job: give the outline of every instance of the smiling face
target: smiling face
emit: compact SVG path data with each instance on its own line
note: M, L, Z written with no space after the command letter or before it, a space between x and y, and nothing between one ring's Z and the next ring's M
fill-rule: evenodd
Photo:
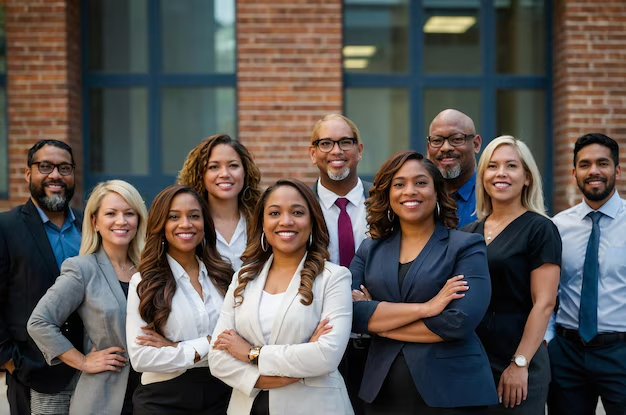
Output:
M587 202L592 208L596 209L601 206L613 195L616 181L621 177L621 167L615 165L609 148L600 144L594 143L581 148L576 157L576 165L573 171L577 184Z
M25 176L28 183L31 195L35 203L43 210L49 212L60 212L66 209L74 193L74 172L67 176L62 176L56 167L50 174L43 174L39 172L38 164L33 164L26 169ZM45 145L34 154L32 161L33 163L46 162L57 164L65 163L72 164L72 158L68 151L52 145Z
M219 144L213 148L209 157L206 171L204 175L204 185L207 190L210 204L211 200L217 199L222 200L236 199L244 186L245 174L241 158L232 146L225 144Z
M522 193L524 186L528 186L530 183L529 175L524 168L523 164L516 149L510 145L501 145L495 149L487 165L483 174L483 185L485 190L492 200L492 203L505 203L513 201L517 201L521 204Z
M264 206L263 227L268 244L272 246L275 255L302 257L307 247L307 243L312 230L311 213L306 201L298 191L292 186L283 185L278 187L268 196Z
M335 144L331 151L327 153L322 152L315 146L310 146L310 156L313 164L318 167L323 179L326 175L330 180L337 181L342 181L348 179L355 179L357 174L357 165L360 160L363 149L362 143L356 143L350 150L346 151L340 149L338 144ZM323 122L318 131L318 139L330 139L336 141L342 138L355 138L353 132L349 126L345 121L338 119L332 119Z
M400 223L414 224L426 221L434 221L434 213L436 202L436 193L433 180L426 169L420 161L412 159L405 162L403 166L396 172L392 179L389 193L390 207L399 219Z
M114 192L110 192L102 198L100 205L95 214L91 217L94 230L100 234L104 249L108 250L115 247L129 246L129 245L136 235L138 226L139 218L137 213L122 196Z
M202 213L201 206L197 199L191 194L187 193L180 193L172 199L164 231L168 246L168 253L177 260L188 255L195 255L195 249L202 241L204 237L204 223Z

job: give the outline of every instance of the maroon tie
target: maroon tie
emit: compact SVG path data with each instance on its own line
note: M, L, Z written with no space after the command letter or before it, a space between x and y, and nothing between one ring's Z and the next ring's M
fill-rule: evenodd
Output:
M352 224L350 217L346 211L346 207L349 202L347 198L338 198L335 203L340 209L340 213L338 219L338 231L339 253L339 262L341 266L348 267L355 254L355 247Z

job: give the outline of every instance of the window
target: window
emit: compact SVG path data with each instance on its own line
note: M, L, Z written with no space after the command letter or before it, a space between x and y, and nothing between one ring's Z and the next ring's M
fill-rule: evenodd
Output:
M188 152L203 139L218 132L236 135L235 48L235 0L84 0L83 4L84 40L84 100L86 108L84 121L85 139L85 172L86 190L98 182L114 178L126 180L136 186L148 203L163 188L174 182Z
M8 162L8 136L6 86L6 48L5 25L5 9L4 2L0 2L0 198L8 198L9 177Z
M550 132L551 83L547 41L550 17L550 2L539 0L344 0L344 43L343 54L346 115L355 121L363 138L365 149L359 172L365 177L372 177L385 159L398 150L410 148L425 152L429 123L439 111L448 108L456 108L472 117L483 140L483 147L496 136L510 134L525 141L533 151L547 184L551 179L551 151ZM546 200L551 200L551 186L545 186Z

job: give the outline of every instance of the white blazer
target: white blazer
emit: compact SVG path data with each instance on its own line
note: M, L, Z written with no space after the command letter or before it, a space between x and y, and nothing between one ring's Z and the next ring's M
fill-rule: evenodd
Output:
M234 291L238 284L236 273L226 295L218 322L212 337L212 344L224 330L234 329L252 345L263 345L257 365L238 360L225 351L211 349L209 356L209 366L213 375L234 388L227 414L249 414L256 396L260 390L254 387L260 375L303 378L300 382L269 390L269 404L271 414L292 414L296 415L319 414L353 414L344 381L337 369L348 343L352 321L351 274L348 269L326 261L324 271L316 277L313 286L313 303L309 306L302 305L298 290L300 283L300 274L305 260L306 254L291 280L274 321L269 342L265 343L258 316L261 297L273 256L267 262L259 275L246 286L243 303L235 308ZM330 318L331 331L316 342L308 342L319 322L326 317Z

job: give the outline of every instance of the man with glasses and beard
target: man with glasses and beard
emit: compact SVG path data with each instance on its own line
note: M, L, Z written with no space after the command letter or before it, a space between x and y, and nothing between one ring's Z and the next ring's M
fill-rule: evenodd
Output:
M28 334L26 328L28 319L39 300L59 275L62 262L68 258L78 255L81 241L82 212L75 211L68 205L74 193L74 171L75 165L71 148L66 143L56 140L40 140L29 150L25 177L28 182L31 196L27 203L0 215L0 367L8 372L6 378L11 415L36 414L59 414L68 413L71 394L75 384L76 370L62 363L48 366L39 350ZM79 351L83 349L83 330L81 320L74 313L62 327L63 333Z
M482 139L476 132L473 120L465 114L457 110L447 109L438 114L431 122L427 139L427 149L428 157L439 169L446 180L448 190L456 200L457 206L457 215L459 219L458 229L459 228L478 219L475 214L476 202L475 198L476 168L476 154L480 153Z
M554 221L561 235L563 247L559 295L560 304L556 316L556 325L547 335L552 374L548 403L550 415L591 415L596 413L596 407L600 396L607 415L626 414L626 201L618 195L615 185L621 174L618 144L604 134L592 133L581 136L575 143L573 175L583 195L583 202L556 215Z

